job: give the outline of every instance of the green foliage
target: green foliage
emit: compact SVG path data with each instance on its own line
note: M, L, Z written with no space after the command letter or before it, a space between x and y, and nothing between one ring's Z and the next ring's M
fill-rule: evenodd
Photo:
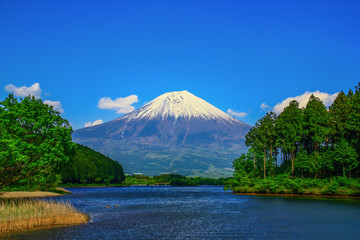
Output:
M254 177L257 174L256 169L256 165L262 165L262 169L263 177L266 178L266 173L269 171L273 172L273 156L276 150L276 145L277 139L275 130L275 126L276 114L272 112L269 112L262 118L256 122L255 127L252 128L246 136L246 145L252 147L248 152L252 154L253 160L253 173ZM250 156L251 155L247 154L246 161L248 170L250 166ZM243 158L243 162L245 159L245 154L240 158ZM258 158L256 158L260 156L262 157L262 161Z
M358 154L357 153L354 147L349 144L347 140L343 139L341 139L335 147L333 157L334 161L338 164L343 167L343 176L347 176L346 175L345 171L349 171L349 172L359 166Z
M331 133L333 140L337 142L339 139L343 138L347 138L347 139L351 138L350 134L351 134L350 128L351 116L351 109L350 98L345 95L343 91L341 91L336 98L333 103L329 108L330 121Z
M328 111L320 99L312 95L304 109L299 109L299 103L293 99L279 116L269 113L259 120L246 136L246 145L250 147L247 154L243 154L232 162L235 169L234 178L227 182L226 187L236 192L283 193L305 193L336 195L353 194L359 190L358 180L353 178L360 178L360 172L360 83L354 93L350 90L347 96L341 91ZM267 179L265 173L271 172L271 178ZM353 184L343 184L344 181Z
M276 131L278 138L277 145L281 148L284 153L289 153L291 160L291 169L293 175L295 172L295 168L294 163L296 155L296 151L301 143L302 138L303 134L303 110L299 108L299 104L296 100L292 100L289 104L278 117L275 124Z
M236 193L251 193L274 194L289 194L312 195L360 195L360 179L352 179L341 177L337 177L332 179L294 178L287 174L281 174L272 179L268 178L264 179L260 178L248 178L247 176L237 179L235 175L234 178L227 181L225 185L225 189L230 189Z
M16 187L26 186L29 189L49 188L58 182L58 178L56 172L60 166L69 162L74 152L74 145L71 140L72 129L68 121L62 118L58 112L54 110L52 106L45 105L41 100L31 96L18 100L11 93L4 101L0 102L0 177L0 190L4 190Z
M278 117L276 120L276 131L278 138L277 144L286 152L290 152L296 149L300 142L303 132L303 120L302 109L299 108L299 104L296 100L292 100L289 104Z
M328 137L330 131L329 120L329 114L326 108L319 98L315 97L311 95L304 111L303 133L304 135L303 139L304 144L304 148L310 153L314 151L319 154L321 144L325 143L326 137Z
M120 183L125 180L124 172L122 166L117 162L107 157L100 153L80 144L76 144L76 152L72 162L68 164L63 166L59 172L62 176L62 182L65 184L90 184L94 183L101 184L116 184Z
M318 167L316 159L317 161L318 156L315 154L308 154L305 149L301 149L297 154L295 164L295 168L302 173L301 174L302 177L307 176L314 176L314 173L317 172Z

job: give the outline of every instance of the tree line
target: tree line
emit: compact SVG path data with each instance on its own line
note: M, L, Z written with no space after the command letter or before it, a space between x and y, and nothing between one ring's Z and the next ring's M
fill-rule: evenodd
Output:
M177 174L163 174L156 176L149 176L138 174L134 175L130 175L126 176L125 185L131 186L132 185L160 185L183 186L191 186L210 185L214 185L218 186L220 185L224 185L225 181L229 180L229 178L221 178L217 179L201 177L188 177Z
M360 132L360 82L354 91L350 89L348 93L340 92L330 107L326 108L322 101L312 94L305 108L300 108L299 103L295 100L290 101L289 105L278 115L273 112L269 112L256 122L255 126L246 134L246 144L249 148L247 153L234 160L235 174L245 173L254 177L262 178L273 177L278 174L287 173L296 178L331 178L335 176L343 176L351 178L360 176L360 146L359 142Z

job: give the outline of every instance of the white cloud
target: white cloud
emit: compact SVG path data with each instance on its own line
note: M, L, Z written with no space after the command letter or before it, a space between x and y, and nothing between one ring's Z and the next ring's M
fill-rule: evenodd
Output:
M39 83L35 83L29 87L24 86L18 87L12 84L9 84L4 87L5 91L14 93L15 96L20 97L34 96L36 98L41 98L42 90ZM60 112L60 113L64 113L64 110L60 101L56 101L46 100L43 103L53 107L53 109ZM45 96L51 96L47 93L44 93Z
M84 127L88 127L98 125L103 123L103 121L104 120L100 119L98 120L97 120L93 122L86 122L84 126Z
M49 105L49 106L53 106L53 109L60 112L60 113L64 113L64 108L63 110L62 105L60 101L56 101L46 100L42 103Z
M5 91L14 93L15 96L20 97L26 97L30 95L35 97L36 98L40 98L41 96L42 91L39 83L34 83L32 86L28 87L24 86L20 87L16 87L15 85L11 84L6 85L5 87Z
M114 100L108 97L104 97L100 99L98 103L98 107L101 109L105 109L116 110L118 114L124 113L128 113L135 110L135 107L131 105L139 101L137 95L130 95L130 96L122 98L121 97Z
M307 91L303 94L295 97L290 97L275 105L273 109L274 112L278 114L282 112L284 108L288 105L290 101L295 100L299 102L299 107L302 108L306 107L306 105L309 99L312 94L316 97L317 97L323 102L325 106L330 106L338 95L338 93L330 94L318 91L312 92Z
M248 113L236 111L232 109L229 108L227 111L227 113L233 116L237 117L242 118L248 115Z
M271 109L270 108L269 104L268 106L264 101L260 106L261 109L266 111L267 110Z

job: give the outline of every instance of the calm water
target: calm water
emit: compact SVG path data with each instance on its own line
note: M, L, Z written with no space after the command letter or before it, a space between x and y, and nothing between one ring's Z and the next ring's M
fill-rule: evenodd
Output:
M196 187L139 186L122 188L71 188L73 194L56 198L68 201L91 217L91 221L87 224L69 227L62 227L28 231L11 235L10 239L171 239L360 239L360 200L313 199L235 195L223 191L221 187L206 186Z

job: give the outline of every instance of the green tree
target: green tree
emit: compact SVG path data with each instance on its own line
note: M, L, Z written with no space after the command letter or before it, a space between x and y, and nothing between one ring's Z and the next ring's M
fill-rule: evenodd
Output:
M233 161L233 166L234 170L239 172L242 171L246 172L247 173L251 172L253 170L253 166L252 157L249 153L247 154L243 154L238 158Z
M342 138L347 138L347 139L351 138L350 130L351 112L350 98L346 96L344 92L342 91L341 91L336 98L333 103L329 108L330 120L331 133L333 142L337 142Z
M351 110L350 117L350 127L354 135L353 136L356 140L360 139L360 82L355 88L355 92L353 96L348 96L350 99Z
M338 164L342 166L343 171L343 175L345 178L347 170L349 172L349 176L351 179L351 171L357 167L359 166L358 155L356 151L346 139L341 139L337 145L335 147L334 155L334 159Z
M310 176L317 171L316 156L313 155L315 154L311 154L309 155L305 149L301 149L297 154L295 164L295 168L299 170L301 173L302 178L304 178L304 175L310 175Z
M250 130L245 137L246 139L245 143L246 145L246 146L250 147L248 152L252 154L253 164L253 174L255 177L256 171L256 159L257 155L256 153L261 150L262 147L258 137L258 125L255 124L255 127L251 128Z
M276 118L276 114L273 112L268 112L268 113L258 121L258 135L259 141L260 141L263 148L263 154L264 159L263 166L264 178L266 178L266 172L267 166L266 168L267 163L266 156L267 154L271 160L272 160L273 154L273 150L275 146L276 142L275 123Z
M246 136L246 145L251 146L253 155L254 170L255 172L255 165L256 161L255 155L256 151L262 151L263 159L263 175L266 179L267 163L266 155L272 161L273 152L276 143L275 122L276 118L276 114L272 112L268 112L266 115L256 122L255 127L252 128ZM269 165L272 166L272 164Z
M312 153L314 150L316 154L319 154L320 148L326 141L330 131L329 124L329 114L326 108L320 99L312 95L311 95L304 111L304 122L303 126L305 141L305 145L308 153Z
M0 102L0 176L0 190L6 189L15 185L23 185L32 186L49 187L55 183L57 179L56 172L60 166L67 163L73 154L74 145L71 140L72 129L68 121L62 118L59 113L50 106L43 104L42 100L29 96L19 101L11 93L4 101Z
M299 104L296 100L292 100L289 104L277 118L276 120L275 127L277 135L277 139L278 145L284 153L290 153L291 163L291 171L294 176L295 168L294 162L296 155L296 151L300 145L302 139L303 129L303 111L299 108Z

